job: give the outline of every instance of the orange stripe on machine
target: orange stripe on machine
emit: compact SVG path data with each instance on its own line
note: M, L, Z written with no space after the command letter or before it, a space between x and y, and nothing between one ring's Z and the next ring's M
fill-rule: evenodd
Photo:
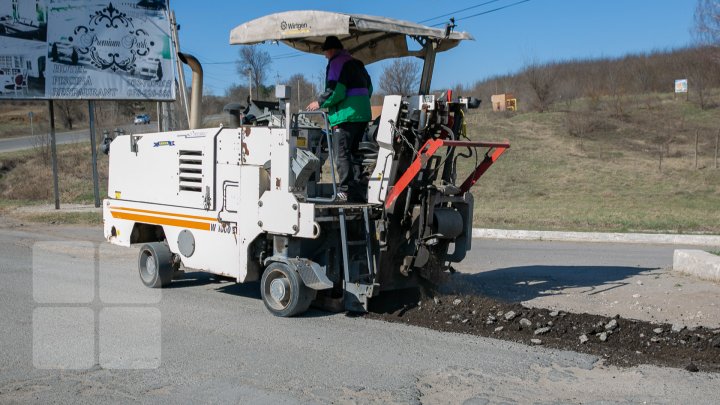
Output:
M121 219L157 225L166 225L194 229L209 231L211 230L211 224L209 223L198 222L181 219L159 217L155 216L136 214L111 210L112 218Z
M115 206L111 206L110 209L113 210L120 210L147 214L162 215L166 216L184 218L211 221L215 222L218 218L181 214L171 213L156 211L134 208L123 207Z

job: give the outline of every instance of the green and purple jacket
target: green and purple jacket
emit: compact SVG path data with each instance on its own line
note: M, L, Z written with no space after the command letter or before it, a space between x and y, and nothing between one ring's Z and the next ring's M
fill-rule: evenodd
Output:
M341 50L329 60L326 72L326 91L319 97L320 107L328 109L328 117L331 127L346 122L367 122L371 120L370 96L372 95L372 87L371 80L362 62L354 58L345 50Z

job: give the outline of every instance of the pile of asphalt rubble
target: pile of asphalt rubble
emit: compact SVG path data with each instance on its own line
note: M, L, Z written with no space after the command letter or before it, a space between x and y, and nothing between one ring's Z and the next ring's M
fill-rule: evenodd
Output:
M390 297L378 300L371 308L370 317L392 322L400 322L442 331L471 334L560 349L592 354L604 359L606 364L621 366L632 366L644 364L683 368L689 371L720 371L720 329L711 329L700 327L687 328L682 325L661 324L622 318L618 315L611 318L595 315L526 307L520 304L503 302L492 298L474 295L469 296L449 295L421 298L417 292L409 293L401 304Z

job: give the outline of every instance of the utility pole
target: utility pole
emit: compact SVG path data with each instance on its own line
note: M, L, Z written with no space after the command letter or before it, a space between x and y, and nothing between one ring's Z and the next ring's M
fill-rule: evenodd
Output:
M696 130L695 135L695 157L694 161L695 165L695 170L699 169L698 168L698 146L699 130Z
M55 209L58 210L60 209L59 189L58 174L57 153L56 143L55 122L54 107L53 100L49 100L48 103L49 112L50 128L51 153L52 163L53 181Z
M96 208L100 207L99 180L97 165L96 131L95 130L95 104L94 100L88 100L89 128L91 144L92 168L93 185L95 206Z
M252 71L249 67L247 70L248 75L249 93L249 99L252 100Z
M180 100L182 101L185 111L188 124L190 120L190 114L188 101L187 90L184 72L184 67L180 58L175 58L176 60L180 93ZM169 13L171 32L171 39L174 44L176 52L180 52L179 36L178 33L179 27L177 24L174 11L170 11Z
M718 151L720 143L720 128L717 133L716 136L715 152L714 161L715 165L715 169L718 169Z

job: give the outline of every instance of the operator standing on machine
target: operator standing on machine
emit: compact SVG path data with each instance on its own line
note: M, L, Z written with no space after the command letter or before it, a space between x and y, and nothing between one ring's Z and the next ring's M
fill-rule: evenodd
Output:
M338 180L338 201L361 201L366 199L365 192L359 184L359 178L362 173L362 157L358 151L358 146L371 118L370 96L372 95L372 87L371 80L362 62L352 57L344 48L340 40L335 36L328 36L321 47L328 61L326 72L326 90L320 95L319 100L308 105L305 109L312 111L322 108L328 108L328 119L333 131L335 163L337 168Z

